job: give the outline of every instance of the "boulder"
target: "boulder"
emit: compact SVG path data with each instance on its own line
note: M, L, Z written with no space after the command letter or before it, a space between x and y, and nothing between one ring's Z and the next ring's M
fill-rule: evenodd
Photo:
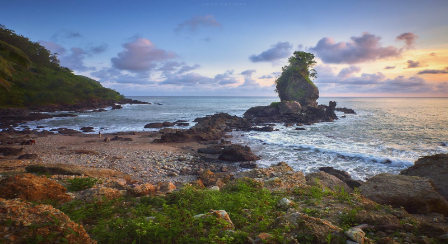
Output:
M164 193L169 192L175 191L176 187L173 183L169 182L159 182L157 185L157 190Z
M414 165L405 170L401 171L400 175L404 175L424 177L430 179L434 182L436 189L444 198L448 200L448 154L436 154L438 155L426 156L421 158L416 161Z
M276 225L281 228L288 227L289 233L282 233L287 236L285 237L300 238L296 241L306 243L327 244L328 243L326 239L329 234L334 235L342 232L342 229L334 225L330 222L325 220L309 216L305 214L298 212L291 211L278 218Z
M371 178L366 182L361 185L360 190L365 197L382 204L388 204L397 207L403 206L409 213L426 214L433 212L440 213L448 217L448 202L436 190L431 180L424 178L415 176L395 175L384 173L375 176Z
M220 154L222 152L222 148L221 147L213 146L209 146L211 147L204 148L200 148L198 149L198 153L211 154Z
M80 243L93 244L98 242L91 239L85 230L82 226L70 220L68 216L59 210L49 205L37 205L32 203L20 201L19 199L7 200L0 198L0 243Z
M42 202L55 201L59 203L64 203L70 201L71 197L66 193L66 188L56 182L49 179L44 176L39 177L28 173L23 174L11 176L0 181L0 197L7 199L20 198L24 200L32 201L37 202Z
M301 112L302 108L301 104L299 102L295 101L283 101L278 104L279 113L282 115L289 114L297 114Z
M170 127L175 125L175 123L171 122L163 122L163 126L166 127Z
M232 144L234 145L227 146L224 148L218 159L226 161L238 162L239 161L253 161L258 160L261 158L253 154L249 146L244 146L236 144Z
M350 188L354 189L355 187L359 187L361 186L361 182L359 181L353 180L350 174L346 172L341 170L335 169L332 167L320 167L319 170L325 172L334 176L346 183Z
M205 170L198 177L204 186L208 187L213 186L217 186L220 188L222 188L225 184L229 182L230 178L230 175L225 173L213 173L213 172L209 170Z
M306 176L306 180L308 185L312 186L316 186L328 188L332 190L333 191L341 191L342 189L346 192L353 192L353 190L346 184L341 180L334 176L324 172L320 171L320 172L311 173L307 175Z

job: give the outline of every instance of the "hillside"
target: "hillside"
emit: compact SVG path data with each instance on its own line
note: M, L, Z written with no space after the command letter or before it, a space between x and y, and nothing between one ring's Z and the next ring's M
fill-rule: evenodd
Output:
M8 77L7 81L11 84L9 87L0 87L0 108L20 107L35 108L43 108L47 107L60 108L77 105L82 107L86 105L93 104L97 106L111 105L124 100L123 96L114 90L103 87L99 82L84 76L76 75L68 68L60 66L57 54L53 54L39 43L30 41L29 38L17 34L12 30L7 29L4 25L0 25L0 40L21 50L30 60L29 67L25 67L14 61L14 56L9 54L7 50L0 49L0 56L9 61L12 66L12 77Z

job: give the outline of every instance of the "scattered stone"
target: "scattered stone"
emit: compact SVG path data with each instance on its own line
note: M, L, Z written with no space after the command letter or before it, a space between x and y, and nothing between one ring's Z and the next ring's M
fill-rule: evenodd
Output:
M159 191L165 193L169 193L176 189L176 187L173 183L169 182L159 182L157 185L158 192Z
M290 200L287 198L282 198L282 200L281 198L277 204L277 206L281 207L279 208L284 208L284 209L288 208L293 205L295 204Z
M23 151L25 149L21 148L4 147L3 147L1 148L0 149L0 154L3 154L5 156L16 156L20 155Z
M140 185L139 185L131 189L131 194L134 196L139 197L148 195L152 195L156 193L156 186L153 185L149 183L144 184Z
M258 166L258 164L252 161L245 161L247 162L243 162L238 165L242 168L249 169L257 168Z

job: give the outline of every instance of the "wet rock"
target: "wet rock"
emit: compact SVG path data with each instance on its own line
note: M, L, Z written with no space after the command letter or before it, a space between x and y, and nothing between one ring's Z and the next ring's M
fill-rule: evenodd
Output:
M124 108L120 105L114 105L114 107L113 105L111 109L114 110L120 109Z
M58 131L59 134L67 135L74 134L80 134L81 132L77 130L65 128L59 128Z
M320 171L321 172L317 172L309 174L306 177L307 184L311 186L318 186L327 188L332 190L333 191L341 191L342 189L346 192L353 192L353 190L346 184L341 180L334 176L324 172Z
M245 161L247 162L243 162L238 165L242 168L249 169L257 168L258 166L258 164L252 161Z
M186 122L180 122L175 124L178 126L189 126L190 124Z
M70 201L71 197L66 193L66 188L59 184L43 176L39 177L33 175L28 173L12 176L11 176L0 181L0 197L7 199L20 198L24 200L39 202L55 201L59 203L64 203Z
M255 131L267 132L271 132L274 131L274 127L270 126L265 126L263 127L251 127L250 130Z
M400 175L393 175L384 173L375 176L371 178L366 182L361 185L360 189L363 195L373 201L383 204L388 204L397 207L402 206L410 213L427 214L431 212L436 212L448 216L448 201L438 193L433 185L432 181L421 177Z
M164 127L163 123L150 123L148 124L147 124L143 127L146 128L162 128Z
M94 132L94 127L83 127L79 129L81 130L81 131L85 133L92 132Z
M5 243L30 243L30 240L43 240L38 243L80 243L93 244L97 242L91 239L82 226L70 220L70 218L62 212L49 205L38 205L16 199L10 200L0 199L0 242Z
M430 179L434 182L436 189L444 198L448 200L448 154L436 154L438 155L426 156L421 158L416 161L414 165L405 170L401 171L401 175L415 176L424 177Z
M344 114L356 114L356 112L352 109L344 107L342 108L335 108L335 112L336 111L344 112Z
M198 149L198 153L211 154L219 154L221 153L223 148L218 146L209 146L211 147L204 148L200 148Z
M163 126L166 127L170 127L175 125L175 123L169 122L163 122Z
M261 158L257 156L251 151L250 147L236 144L232 144L234 145L227 146L225 147L219 157L220 160L236 162L241 161L255 161L260 159Z

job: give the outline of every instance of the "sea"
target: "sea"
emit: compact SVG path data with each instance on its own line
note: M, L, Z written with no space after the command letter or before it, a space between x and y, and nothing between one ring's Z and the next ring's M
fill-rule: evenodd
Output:
M329 101L337 101L337 107L353 108L357 114L345 114L336 111L339 119L332 122L327 122L304 126L305 130L296 130L297 126L285 127L282 123L276 126L280 131L268 132L233 132L232 142L249 145L256 154L262 157L257 162L261 168L284 161L295 169L307 173L318 171L319 167L330 166L350 173L354 179L363 180L380 173L399 174L400 171L413 165L419 157L441 153L448 153L448 98L338 98L320 97L318 103L328 105ZM141 97L130 98L152 103L148 105L124 105L122 109L116 110L109 109L105 112L77 113L78 117L64 117L30 122L25 124L33 129L43 125L47 130L62 127L74 129L90 126L103 133L151 131L155 129L145 129L144 125L153 122L187 120L193 127L195 118L222 112L242 116L249 107L266 105L279 101L278 97Z

